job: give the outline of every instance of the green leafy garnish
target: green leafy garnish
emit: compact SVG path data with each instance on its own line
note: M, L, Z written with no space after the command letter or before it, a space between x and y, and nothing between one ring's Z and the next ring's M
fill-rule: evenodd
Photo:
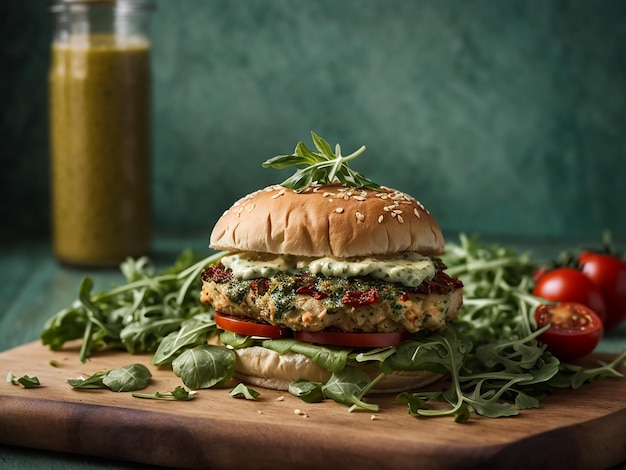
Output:
M208 345L195 346L193 349L187 349L172 362L173 370L176 376L180 377L184 384L188 387L195 390L220 386L229 380L233 376L236 359L236 354L231 350L222 346Z
M337 402L349 406L349 412L358 409L362 409L373 412L378 411L379 408L377 404L365 402L363 398L372 387L374 383L363 370L353 366L347 366L340 371L334 373L326 384L322 386L322 391L325 396Z
M245 384L239 383L232 391L231 389L230 395L235 398L242 399L251 400L255 400L260 394L259 392L246 386Z
M288 390L290 394L299 398L308 403L313 403L322 402L326 397L322 390L323 384L320 382L309 381L304 379L300 379L289 383Z
M293 166L299 167L297 171L290 177L281 183L281 185L299 192L315 183L331 184L337 181L348 187L377 189L381 187L358 172L351 169L347 164L365 151L365 146L346 156L342 156L340 144L336 144L334 152L328 142L315 133L311 132L313 142L319 152L314 152L308 149L302 141L298 143L293 154L276 156L267 160L261 165L265 168L283 169Z
M217 333L216 326L202 317L194 318L208 311L198 300L201 287L200 274L205 267L218 261L225 253L221 252L199 260L190 250L182 252L173 266L156 275L147 257L136 259L129 258L119 266L127 282L112 289L92 294L93 280L86 276L79 286L78 299L69 307L62 310L48 320L41 335L42 343L54 350L60 350L66 342L80 338L83 340L79 357L82 363L89 357L94 349L104 347L126 350L131 353L154 352L169 333L178 332L175 336L170 337L160 351L155 364L166 363L179 353L183 343L201 343L203 334L206 338ZM179 331L184 324L186 329L183 335ZM197 319L201 324L199 329L195 329ZM194 317L193 325L185 321Z
M117 392L125 392L139 390L145 388L152 375L148 368L142 364L131 364L122 367L103 372L98 372L86 378L67 379L68 384L75 389L83 390L88 389L108 389Z
M165 400L171 400L188 401L192 400L197 392L193 391L189 391L181 386L177 386L173 391L169 392L156 392L152 394L144 393L133 393L132 396L138 398L148 399Z
M27 375L21 376L22 377L17 377L13 375L12 371L9 371L7 377L7 382L14 384L12 385L17 385L27 389L40 387L41 385L38 377L31 377Z

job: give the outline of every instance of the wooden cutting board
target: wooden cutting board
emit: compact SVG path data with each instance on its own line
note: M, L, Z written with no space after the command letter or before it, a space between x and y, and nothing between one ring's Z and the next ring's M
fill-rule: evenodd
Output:
M395 395L371 397L380 407L380 412L348 412L346 407L329 401L319 404L307 404L287 393L256 388L261 394L254 402L230 397L230 389L200 390L193 401L183 402L137 399L130 394L107 391L75 391L66 383L68 379L137 362L150 366L154 377L145 392L170 391L182 383L170 370L159 370L149 365L149 356L134 356L119 352L99 353L84 365L79 362L77 346L56 353L36 342L0 353L0 374L37 376L43 387L28 390L4 381L0 388L0 443L97 456L135 462L185 468L284 468L317 469L326 467L363 470L370 469L419 467L424 469L473 468L605 468L626 460L626 379L606 379L573 390L557 391L542 402L542 409L523 410L517 417L493 419L475 417L465 424L457 424L450 418L415 418L408 415L406 406L395 404Z

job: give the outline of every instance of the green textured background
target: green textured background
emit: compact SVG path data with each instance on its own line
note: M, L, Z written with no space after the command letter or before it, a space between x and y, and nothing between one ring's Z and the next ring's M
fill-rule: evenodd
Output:
M157 231L207 234L218 216L236 198L263 185L280 181L287 173L260 169L264 158L292 151L299 139L309 143L312 129L348 152L365 143L369 149L353 166L378 182L412 193L433 212L446 231L478 232L501 237L599 237L602 230L610 229L616 238L626 239L626 10L626 2L618 0L528 0L524 1L294 0L234 1L220 0L160 0L153 24L154 118L153 152L154 222ZM45 1L25 0L0 3L0 228L11 236L23 232L47 235L49 218L46 78L49 56L50 25Z

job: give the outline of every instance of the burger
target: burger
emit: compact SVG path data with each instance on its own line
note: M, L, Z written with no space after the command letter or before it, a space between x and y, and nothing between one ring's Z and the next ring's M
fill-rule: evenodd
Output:
M456 318L462 303L462 283L445 273L445 267L439 258L445 246L441 229L429 211L416 199L398 190L373 184L349 185L356 178L347 178L311 181L296 189L280 185L272 185L249 194L235 202L218 220L211 234L209 247L226 252L220 261L203 271L201 301L214 309L217 327L231 335L224 342L234 348L236 355L235 377L251 385L286 390L292 382L301 380L324 383L345 367L357 367L377 382L372 390L382 392L397 392L421 387L439 378L440 374L424 370L396 371L382 375L378 362L354 360L360 354L375 351L392 351L402 342L437 331Z

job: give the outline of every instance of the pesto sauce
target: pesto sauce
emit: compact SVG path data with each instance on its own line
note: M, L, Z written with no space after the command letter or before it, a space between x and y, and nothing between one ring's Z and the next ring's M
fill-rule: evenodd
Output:
M369 276L391 283L397 283L412 287L418 286L425 280L430 279L436 274L436 266L432 259L415 253L406 252L394 257L371 257L344 259L326 257L314 259L258 253L239 253L227 256L221 259L224 266L232 270L234 276L238 279L252 279L260 277L269 277L281 272L295 273L300 272L308 272L336 278L351 278Z

